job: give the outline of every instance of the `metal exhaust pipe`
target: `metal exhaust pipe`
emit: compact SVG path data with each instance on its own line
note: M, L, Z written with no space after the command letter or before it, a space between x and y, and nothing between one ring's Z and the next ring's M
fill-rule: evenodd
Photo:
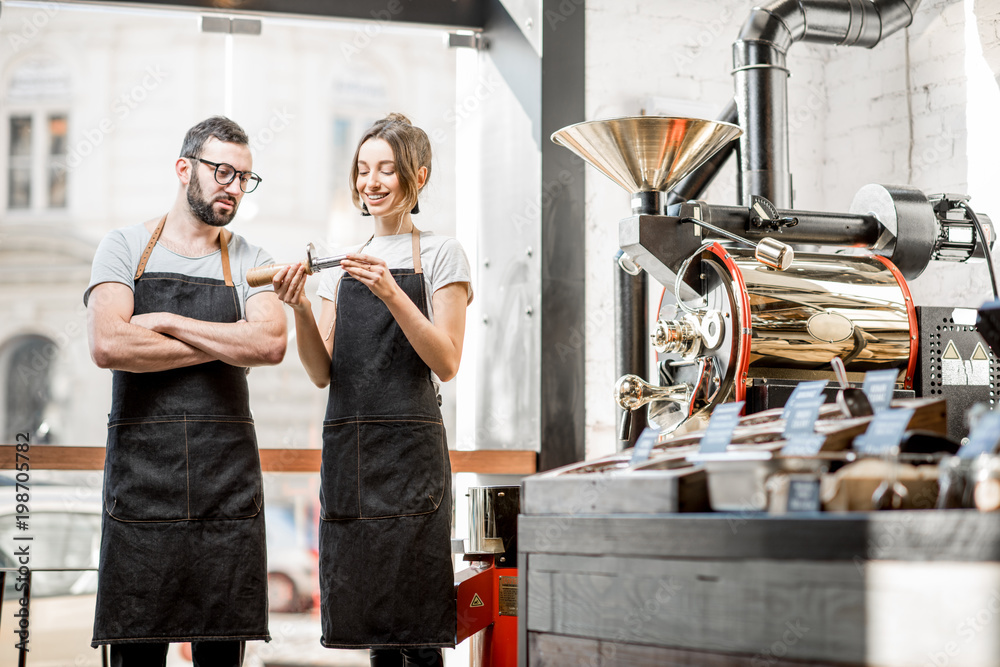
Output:
M788 146L788 113L786 52L793 43L800 41L872 48L886 37L911 24L919 0L778 0L767 5L754 7L733 47L735 97L740 125L744 132L740 140L740 178L744 204L749 205L751 195L763 196L779 208L793 208Z

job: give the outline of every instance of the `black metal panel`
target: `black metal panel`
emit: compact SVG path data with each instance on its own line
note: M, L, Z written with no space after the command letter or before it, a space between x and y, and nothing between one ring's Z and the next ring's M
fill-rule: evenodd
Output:
M793 380L779 380L754 378L746 391L746 414L750 414L773 408L779 408L784 406L798 382ZM826 398L826 403L835 403L840 386L836 381L828 384L823 393ZM913 399L918 395L912 390L898 389L893 394L893 399ZM860 387L860 384L852 383L852 386Z
M541 409L541 448L538 468L545 470L585 459L585 344L587 328L585 314L585 166L582 160L548 139L552 132L585 119L585 35L584 2L543 0L542 40L544 53L541 63L542 242ZM608 378L609 396L613 379Z
M915 387L919 396L946 399L949 437L958 440L968 435L969 430L965 417L967 410L977 403L982 403L993 409L995 399L993 385L1000 374L994 354L974 325L954 323L954 308L948 307L917 306L920 349L918 367L915 377ZM949 371L959 366L966 372L957 374ZM983 369L981 373L973 372L976 367Z
M296 14L328 18L341 18L439 25L475 29L483 28L485 0L105 0L99 4L112 5L146 5L189 9L264 14ZM75 4L70 0L56 0L68 4Z

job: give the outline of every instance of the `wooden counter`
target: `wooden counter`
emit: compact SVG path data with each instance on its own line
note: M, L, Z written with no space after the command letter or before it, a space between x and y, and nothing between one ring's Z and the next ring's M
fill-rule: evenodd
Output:
M1000 515L967 510L855 513L821 513L771 517L755 513L655 514L522 514L519 518L519 637L520 665L683 665L714 666L873 665L888 667L995 667L1000 664Z

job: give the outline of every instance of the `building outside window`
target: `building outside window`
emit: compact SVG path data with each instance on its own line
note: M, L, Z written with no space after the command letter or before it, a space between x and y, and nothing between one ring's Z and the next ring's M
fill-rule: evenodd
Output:
M65 101L70 96L69 73L56 59L38 57L19 63L10 78L6 93L8 149L8 163L6 207L10 212L59 210L67 208L67 149L68 115Z

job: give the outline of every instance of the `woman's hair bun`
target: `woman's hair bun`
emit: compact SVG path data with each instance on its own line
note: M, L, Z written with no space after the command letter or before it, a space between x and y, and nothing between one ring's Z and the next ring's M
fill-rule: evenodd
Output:
M408 125L412 125L412 124L409 118L402 114L397 112L390 112L383 120L383 122L398 122L403 123Z

